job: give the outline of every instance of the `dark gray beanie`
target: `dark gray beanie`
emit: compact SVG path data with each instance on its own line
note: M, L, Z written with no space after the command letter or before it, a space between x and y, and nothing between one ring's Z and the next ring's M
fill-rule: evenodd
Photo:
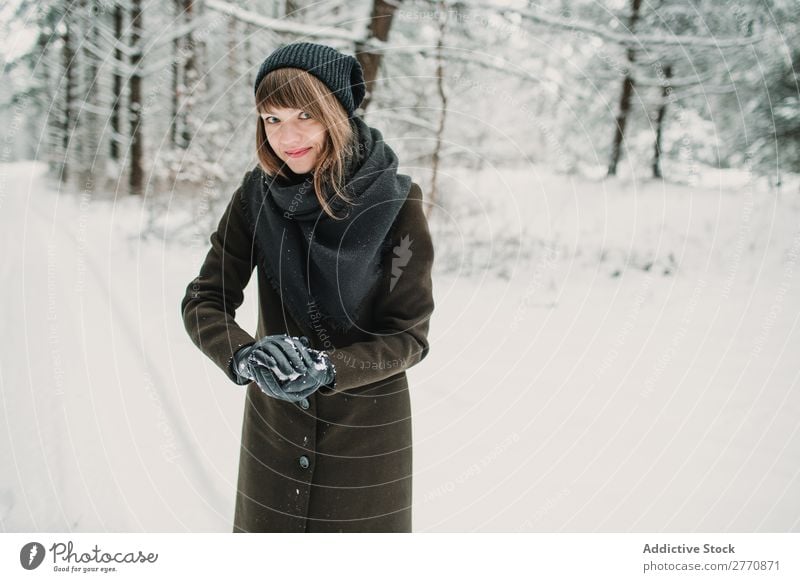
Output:
M255 80L254 92L257 92L259 84L268 73L278 68L291 67L302 69L313 75L323 83L341 103L350 118L360 105L366 93L362 67L355 57L344 54L329 46L304 42L297 42L279 48L269 55L261 65Z

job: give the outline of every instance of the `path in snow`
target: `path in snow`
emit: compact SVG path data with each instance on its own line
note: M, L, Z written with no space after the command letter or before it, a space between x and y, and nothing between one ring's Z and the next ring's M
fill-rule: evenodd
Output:
M9 332L3 352L2 391L8 432L0 452L3 469L0 487L0 517L4 530L141 531L217 530L226 528L232 503L224 481L207 462L184 415L192 408L182 401L171 378L163 319L142 309L145 305L160 310L161 305L149 302L154 293L162 295L157 257L119 240L107 213L95 213L88 203L50 193L31 165L20 165L9 178L9 195L4 200L2 231L5 235L3 273L8 295L3 304L3 328ZM174 312L180 298L163 296Z

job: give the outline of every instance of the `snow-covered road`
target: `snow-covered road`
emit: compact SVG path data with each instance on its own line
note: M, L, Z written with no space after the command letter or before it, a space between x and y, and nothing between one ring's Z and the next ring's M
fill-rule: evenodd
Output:
M224 405L191 393L192 383L174 381L170 342L175 340L177 316L179 296L164 290L162 276L169 271L159 255L124 239L113 223L138 219L135 214L120 215L87 200L49 192L31 165L12 166L9 194L3 201L3 279L7 285L2 308L5 339L2 360L2 395L6 429L0 450L3 469L0 484L0 513L4 530L81 531L212 531L226 528L233 505L229 494L231 470L235 468L237 398L226 401L225 415L232 423L223 461L227 474L221 475L207 456L219 453L218 438L199 425L207 409ZM206 443L197 442L199 431L209 437Z

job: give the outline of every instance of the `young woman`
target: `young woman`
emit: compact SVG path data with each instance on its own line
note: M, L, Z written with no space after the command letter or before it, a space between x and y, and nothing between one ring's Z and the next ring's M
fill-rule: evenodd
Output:
M197 277L188 286L180 308L191 340L235 383L247 385L233 532L412 531L412 442L410 402L406 370L427 356L429 321L434 308L431 275L434 253L419 186L406 175L397 173L398 158L379 132L354 115L366 92L359 61L322 44L294 43L276 50L262 63L255 82L255 98L258 115L256 149L259 163L245 175L210 239L211 247ZM243 301L243 292L255 267L258 271L259 315L255 339L235 322L235 312Z

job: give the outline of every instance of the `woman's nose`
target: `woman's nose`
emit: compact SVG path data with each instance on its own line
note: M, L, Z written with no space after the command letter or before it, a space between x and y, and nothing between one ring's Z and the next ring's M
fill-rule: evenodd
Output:
M282 144L288 148L294 145L298 145L302 143L302 134L299 129L291 126L284 126L280 128L280 135Z

